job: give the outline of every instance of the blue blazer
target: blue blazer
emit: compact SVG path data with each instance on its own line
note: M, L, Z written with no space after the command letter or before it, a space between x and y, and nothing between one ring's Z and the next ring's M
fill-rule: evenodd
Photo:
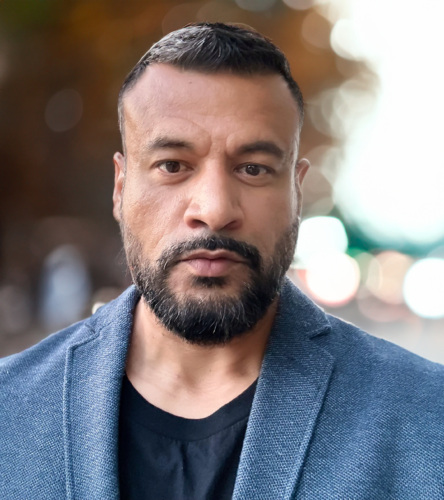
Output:
M385 341L370 336L351 325L326 314L288 281L282 291L278 313L263 363L244 442L233 498L237 500L324 499L347 500L444 499L444 367L422 359ZM103 307L93 316L49 337L30 349L0 361L0 500L110 500L119 498L117 448L118 436L119 397L137 293L133 286L116 300Z

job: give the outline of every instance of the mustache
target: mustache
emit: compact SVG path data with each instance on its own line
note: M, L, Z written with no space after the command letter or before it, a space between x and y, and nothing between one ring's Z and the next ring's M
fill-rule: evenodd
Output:
M183 242L176 243L162 253L157 262L161 269L168 270L180 261L181 256L186 253L198 250L206 250L211 251L220 250L224 250L236 253L243 258L251 269L255 270L259 270L262 264L262 260L259 251L256 247L245 242L222 236L210 236L208 237L201 237Z

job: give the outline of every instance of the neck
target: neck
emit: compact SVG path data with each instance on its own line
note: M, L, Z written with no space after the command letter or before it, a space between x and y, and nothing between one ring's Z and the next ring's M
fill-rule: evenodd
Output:
M127 375L134 386L148 401L164 410L177 415L192 418L201 418L212 413L241 393L256 380L259 374L266 346L276 311L277 301L272 304L265 315L251 330L223 345L203 346L189 343L164 328L144 301L140 300L136 309L132 335L127 364Z

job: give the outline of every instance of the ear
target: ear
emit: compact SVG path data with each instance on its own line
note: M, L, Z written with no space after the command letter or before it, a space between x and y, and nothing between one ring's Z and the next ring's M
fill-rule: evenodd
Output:
M298 161L296 167L296 181L299 187L301 186L305 176L310 166L310 164L308 160L304 158L303 158L299 160Z
M113 215L116 221L120 222L121 207L122 201L123 190L125 174L125 158L120 152L116 152L113 157L113 159L115 170L114 182L113 199Z

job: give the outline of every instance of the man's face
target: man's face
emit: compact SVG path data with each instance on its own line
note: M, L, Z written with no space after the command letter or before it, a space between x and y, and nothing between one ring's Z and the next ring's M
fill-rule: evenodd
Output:
M212 74L182 70L165 64L156 64L149 67L124 99L126 158L119 153L114 156L115 168L114 215L120 224L130 270L147 303L166 327L192 342L211 343L225 342L253 326L265 313L276 295L294 252L300 208L300 184L309 165L304 159L297 164L298 110L285 81L278 75L244 77L222 73Z

